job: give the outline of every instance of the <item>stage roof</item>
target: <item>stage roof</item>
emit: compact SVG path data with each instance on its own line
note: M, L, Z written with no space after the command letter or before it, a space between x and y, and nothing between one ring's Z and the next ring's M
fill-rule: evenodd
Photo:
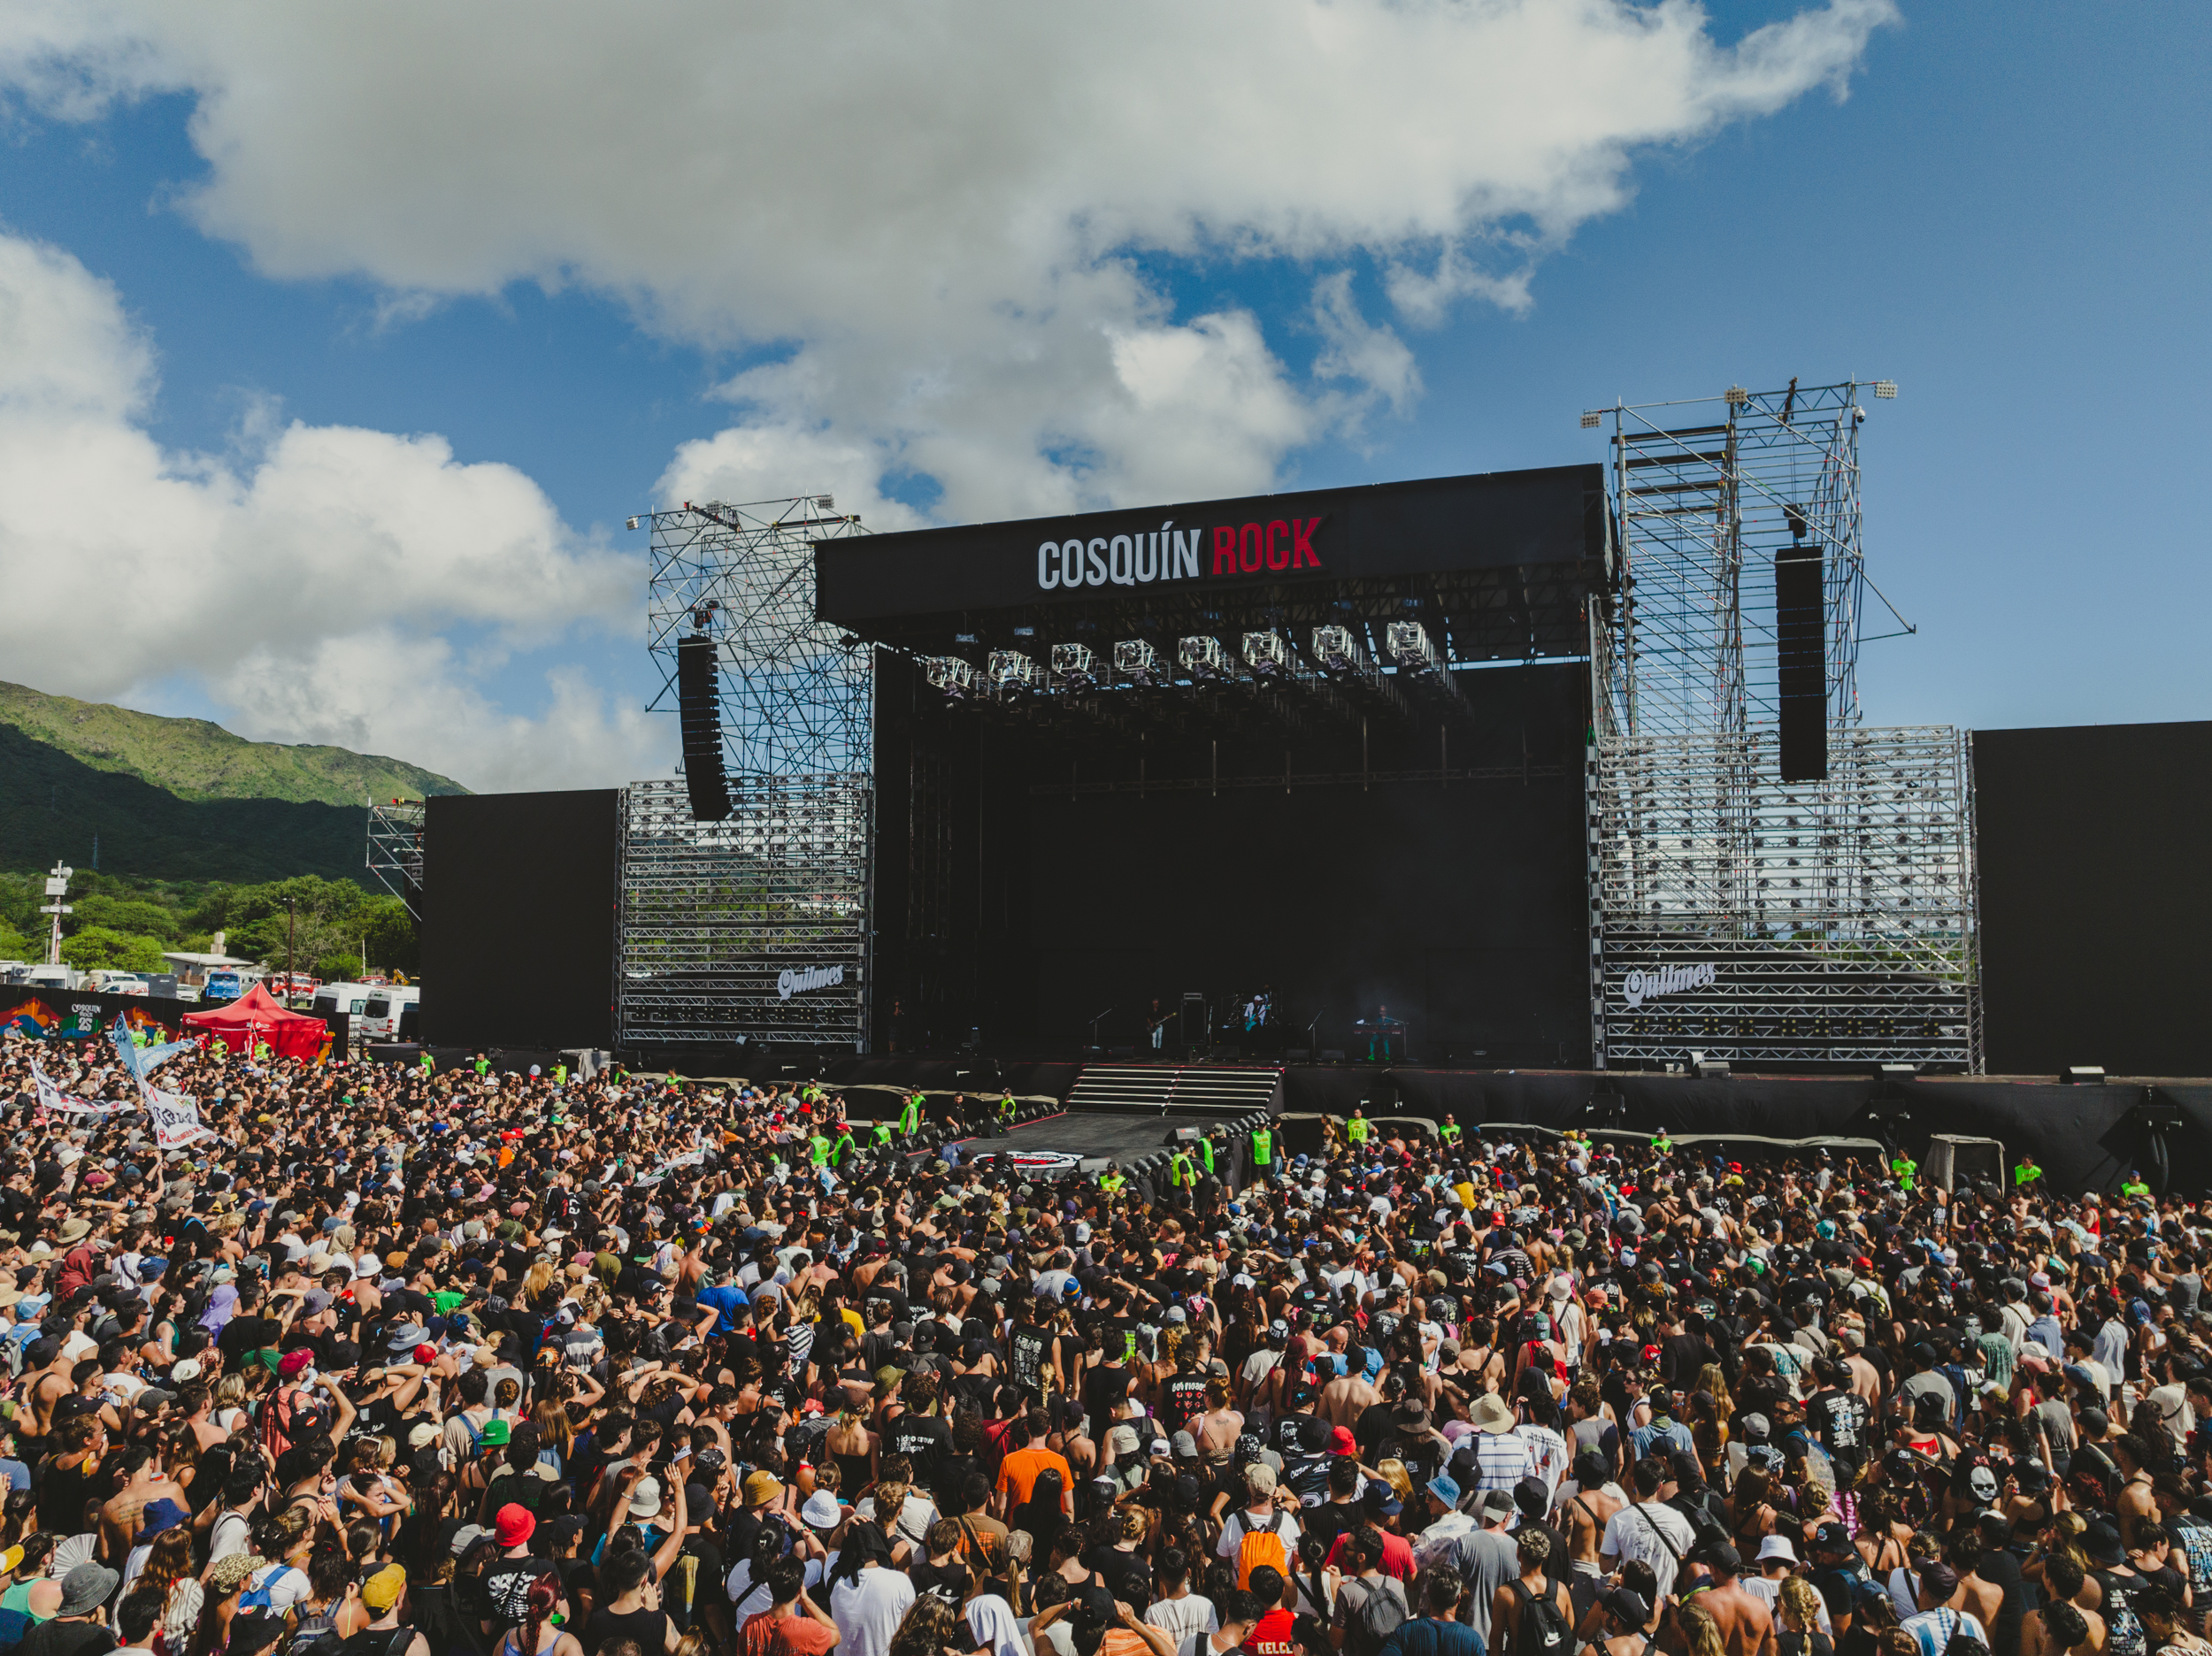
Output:
M1582 464L1194 502L825 540L815 544L818 616L875 642L929 653L967 653L1038 639L1153 637L1225 624L1307 625L1349 617L1418 614L1432 619L1456 661L1580 654L1582 597L1611 579L1602 467Z

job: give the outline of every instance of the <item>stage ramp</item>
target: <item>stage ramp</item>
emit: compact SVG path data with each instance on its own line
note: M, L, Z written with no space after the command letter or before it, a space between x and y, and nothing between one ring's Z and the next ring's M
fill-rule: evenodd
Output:
M1282 1072L1280 1066L1232 1067L1215 1065L1182 1066L1106 1063L1087 1065L1078 1077L1066 1103L1071 1113L1128 1113L1168 1116L1238 1116L1257 1109L1272 1115L1281 1108Z

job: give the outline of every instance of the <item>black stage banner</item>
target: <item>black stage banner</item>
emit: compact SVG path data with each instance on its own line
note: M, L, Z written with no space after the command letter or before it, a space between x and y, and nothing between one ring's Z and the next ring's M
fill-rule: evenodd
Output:
M1602 468L1586 464L840 539L815 545L818 617L843 625L885 617L1000 610L1104 596L1114 587L1206 588L1580 564L1601 579L1606 555Z

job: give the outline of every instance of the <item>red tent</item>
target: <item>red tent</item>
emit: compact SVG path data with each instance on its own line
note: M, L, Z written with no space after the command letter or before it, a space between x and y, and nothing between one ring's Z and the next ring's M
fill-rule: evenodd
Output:
M257 1042L266 1041L280 1057L316 1059L325 1055L332 1037L325 1020L290 1010L282 1006L257 981L241 999L221 1007L185 1014L180 1021L191 1031L215 1037L234 1052L247 1054Z

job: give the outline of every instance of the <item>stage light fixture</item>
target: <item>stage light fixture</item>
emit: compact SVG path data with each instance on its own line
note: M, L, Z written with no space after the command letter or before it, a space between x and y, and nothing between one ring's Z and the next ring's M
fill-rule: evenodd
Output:
M826 511L833 510L834 507L833 496L829 494L823 494L816 497L815 502L819 509Z
M1724 401L1730 407L1740 407L1747 405L1750 400L1750 395L1747 388L1737 384L1728 388L1724 396Z
M1356 634L1345 626L1333 625L1316 628L1313 633L1313 648L1316 660L1325 671L1336 676L1365 676L1371 671L1371 665L1363 645Z
M996 650L989 654L987 668L989 684L995 694L1002 701L1012 701L1043 694L1047 686L1044 671L1033 659L1019 652L1009 650Z
M635 531L639 526L641 519L638 516L634 515L628 517L626 521L626 528L630 531Z
M1295 676L1295 667L1286 641L1280 633L1271 631L1246 632L1241 639L1242 656L1248 669L1256 678L1277 681L1286 681Z
M1147 640L1121 640L1114 646L1113 661L1117 674L1131 685L1144 687L1155 687L1171 682L1171 677L1157 653Z
M1088 647L1078 642L1054 644L1049 656L1051 682L1054 688L1064 692L1089 691L1098 686L1098 674L1095 656Z
M1424 676L1443 671L1443 663L1432 640L1419 621L1397 620L1387 623L1386 630L1386 644L1392 659L1402 672Z
M1872 387L1874 396L1879 400L1893 400L1899 395L1896 381L1889 380L1875 381Z
M1601 418L1600 412L1594 410L1586 410L1580 415L1580 429L1594 429L1601 426Z
M1218 640L1211 635L1195 635L1183 638L1179 642L1178 658L1183 671L1195 680L1212 683L1225 682L1236 677L1233 660L1223 648Z
M973 699L977 692L974 671L971 664L958 657L931 657L925 663L925 675L929 686L950 701L959 702Z

